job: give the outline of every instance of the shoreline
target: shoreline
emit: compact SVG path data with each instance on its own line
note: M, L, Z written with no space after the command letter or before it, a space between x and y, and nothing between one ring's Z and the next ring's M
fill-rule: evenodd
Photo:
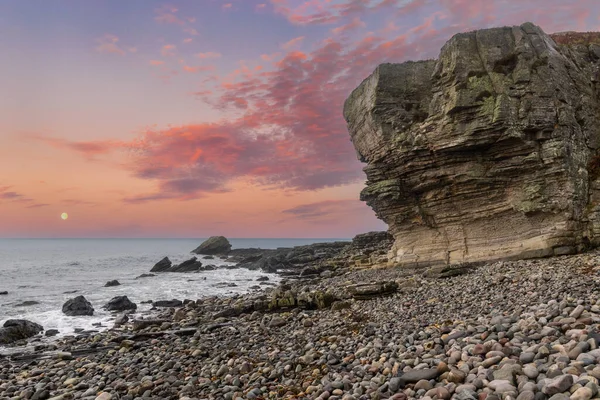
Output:
M600 250L578 255L535 260L505 261L457 270L453 276L443 277L436 271L389 268L345 271L338 275L284 283L260 293L221 298L204 298L173 309L161 310L154 325L134 331L130 322L120 330L109 330L88 338L67 338L57 341L55 353L41 358L18 361L0 358L0 398L31 398L36 393L59 399L134 399L139 397L173 399L301 398L314 399L432 398L493 399L504 396L545 399L562 392L577 393L575 399L587 399L598 394L600 335L595 333L600 322ZM365 286L368 281L390 284Z

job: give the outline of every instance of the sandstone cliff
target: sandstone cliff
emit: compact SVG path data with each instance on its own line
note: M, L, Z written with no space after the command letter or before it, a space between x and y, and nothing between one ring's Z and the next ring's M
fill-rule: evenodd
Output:
M448 264L499 259L539 257L572 253L600 242L600 98L599 94L600 34L568 32L549 36L532 23L519 26L489 29L455 35L443 46L438 60L381 65L351 93L344 106L344 114L353 143L361 160L366 163L367 184L360 196L388 224L395 241L389 256L393 263L404 265Z

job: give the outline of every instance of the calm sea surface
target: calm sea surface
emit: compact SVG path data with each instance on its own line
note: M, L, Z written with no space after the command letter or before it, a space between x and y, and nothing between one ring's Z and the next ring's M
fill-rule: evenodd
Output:
M228 295L247 292L259 276L268 275L272 282L277 282L279 277L261 272L242 269L227 270L223 269L189 274L167 273L148 278L134 279L141 274L147 273L157 261L167 255L176 264L192 257L190 251L197 247L204 239L0 239L0 292L8 290L9 295L0 295L0 326L9 318L23 318L39 323L46 329L55 328L63 334L72 334L74 328L93 329L93 323L108 322L111 314L102 310L102 306L114 296L125 295L138 304L140 311L148 309L150 305L141 305L140 301L172 299L195 299L211 295ZM347 239L230 239L233 248L258 247L268 249ZM93 317L68 317L61 313L62 304L68 299L83 294L96 309ZM104 283L117 278L121 286L104 288ZM225 265L223 261L216 259L203 261L204 264ZM236 287L218 288L218 283L233 282Z

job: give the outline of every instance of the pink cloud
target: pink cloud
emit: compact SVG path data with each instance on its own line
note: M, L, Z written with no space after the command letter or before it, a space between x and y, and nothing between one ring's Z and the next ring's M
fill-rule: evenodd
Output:
M114 54L125 55L126 51L118 45L120 39L115 35L109 34L105 34L104 36L96 40L98 44L96 48L95 48L97 52L104 53L110 53Z
M186 27L185 29L184 27L184 32L190 35L194 36L198 35L198 31L194 28L190 27Z
M206 52L202 53L197 53L196 56L197 57L201 59L209 59L220 58L222 55L220 53L216 52Z
M167 44L167 45L162 46L161 50L161 54L163 57L167 57L174 56L175 54L176 46L171 44Z
M213 71L217 68L213 65L199 66L192 66L184 65L183 68L184 71L192 73L203 72L209 71Z
M159 23L171 24L184 25L185 21L176 16L178 9L171 5L163 5L163 6L155 10L155 20Z
M297 37L288 41L281 46L283 50L288 50L297 46L301 44L305 37L303 36L299 36L301 37Z
M164 61L160 60L150 60L149 63L150 65L155 66L163 65L164 63Z
M185 38L183 41L183 43L190 43L194 40L191 38Z
M331 29L332 33L336 34L342 34L362 27L362 28L366 27L366 24L357 17L350 22L350 23Z

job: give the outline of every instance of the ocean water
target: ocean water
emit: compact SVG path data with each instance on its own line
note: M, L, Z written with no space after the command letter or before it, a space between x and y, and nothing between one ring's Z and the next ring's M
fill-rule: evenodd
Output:
M23 318L39 323L46 329L59 329L60 335L73 334L75 328L100 329L92 325L100 322L106 327L112 326L111 313L103 310L102 306L114 296L127 295L129 299L138 304L138 312L147 310L152 306L139 303L148 300L185 299L196 299L213 295L230 295L248 292L251 286L257 285L256 279L266 274L274 284L280 279L277 275L243 269L220 269L195 273L162 273L154 277L135 279L139 275L149 272L153 265L165 256L169 257L173 263L179 263L193 256L190 252L201 243L204 239L0 239L0 292L9 291L8 295L0 295L0 327L6 319ZM267 249L304 245L313 243L349 239L230 239L233 248L257 247ZM61 312L63 302L78 295L84 295L92 304L95 310L94 315L87 317L68 317ZM223 260L216 259L203 261L203 264L228 265ZM117 279L122 285L114 287L104 287L106 281ZM238 286L222 288L217 285L224 282L233 283Z

